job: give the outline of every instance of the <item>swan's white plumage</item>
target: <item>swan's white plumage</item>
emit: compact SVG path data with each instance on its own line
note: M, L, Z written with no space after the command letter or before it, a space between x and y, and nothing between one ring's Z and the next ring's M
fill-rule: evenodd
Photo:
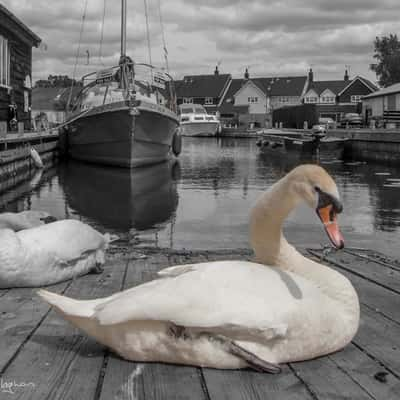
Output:
M49 218L55 219L48 213L44 211L36 210L27 210L20 212L16 213L10 212L5 212L0 214L0 229L10 229L17 232L18 231L35 227L45 224Z
M359 306L356 292L347 278L335 271L304 257L285 241L281 231L282 222L299 201L304 200L311 206L315 206L315 185L336 197L337 189L331 178L322 168L314 166L304 166L295 169L263 195L252 212L250 239L259 263L244 261L220 261L169 267L159 272L160 278L103 299L80 301L44 291L38 293L57 309L65 318L120 354L125 358L138 361L158 361L224 368L240 368L248 365L245 360L229 351L224 343L215 339L222 335L258 357L272 363L303 360L330 353L343 347L353 338L359 324ZM175 333L183 330L183 336Z
M63 220L16 232L9 229L0 229L0 287L31 287L48 285L66 280L86 273L98 264L104 263L104 252L108 245L108 241L106 236L98 232L88 225L76 220Z

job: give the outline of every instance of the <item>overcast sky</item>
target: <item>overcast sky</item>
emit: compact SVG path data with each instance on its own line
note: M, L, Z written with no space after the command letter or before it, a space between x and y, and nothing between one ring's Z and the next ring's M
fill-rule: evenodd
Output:
M305 75L311 65L316 80L333 79L342 79L346 65L350 66L350 76L360 75L375 81L376 77L369 69L369 64L373 62L373 41L376 36L391 33L400 33L400 0L182 0L147 0L153 63L163 66L162 40L158 6L161 1L162 16L171 72L175 78L181 78L185 74L198 74L213 73L217 62L221 73L230 73L235 77L241 77L247 65L251 76ZM46 45L33 51L33 80L45 78L50 74L74 74L85 0L4 0L3 4L38 35ZM75 73L76 78L103 65L115 65L118 61L120 46L120 0L88 0L78 61ZM127 52L134 60L148 62L144 0L128 0ZM104 3L105 7L104 29L102 30Z

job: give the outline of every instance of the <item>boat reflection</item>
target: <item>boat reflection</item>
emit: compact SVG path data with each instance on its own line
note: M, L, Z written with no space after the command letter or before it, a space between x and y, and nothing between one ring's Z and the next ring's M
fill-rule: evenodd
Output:
M91 219L105 227L110 229L128 230L132 229L140 231L160 227L170 221L175 214L178 203L178 195L176 181L180 169L178 162L173 163L169 162L139 168L125 169L88 164L74 161L65 164L59 173L60 184L64 191L68 206L73 209L80 215Z

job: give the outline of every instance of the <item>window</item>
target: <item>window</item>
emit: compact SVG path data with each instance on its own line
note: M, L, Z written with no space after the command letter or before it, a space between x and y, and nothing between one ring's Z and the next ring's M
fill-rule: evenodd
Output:
M258 97L248 97L248 103L258 103Z
M183 104L193 104L193 98L188 98L184 97L183 100Z
M212 105L214 104L213 99L212 97L206 97L205 100L205 104L208 105Z
M322 96L321 99L321 103L331 103L329 104L335 103L335 97L333 96Z
M305 97L305 103L317 103L318 99L317 97Z
M280 97L279 100L280 103L288 103L289 101L289 97Z
M4 38L4 37L0 35L0 85L4 85L9 86L10 80L10 58L9 53L8 40Z
M359 95L352 95L351 97L351 101L352 103L356 103L361 102L361 97L363 96Z

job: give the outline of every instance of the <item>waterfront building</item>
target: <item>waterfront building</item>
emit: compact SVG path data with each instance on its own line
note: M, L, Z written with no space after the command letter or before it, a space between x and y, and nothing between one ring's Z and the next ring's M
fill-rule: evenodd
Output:
M338 123L346 113L361 113L362 103L362 98L378 90L377 86L368 80L360 76L350 79L347 69L345 72L344 79L338 80L314 81L314 75L311 68L308 74L308 85L307 90L304 96L304 104L315 104L317 118L331 118Z
M29 130L31 126L32 55L32 47L38 47L41 41L41 39L13 14L0 3L0 134L3 135L8 131L13 130Z
M181 80L175 82L175 86L178 105L183 104L200 104L204 106L209 114L217 114L218 109L231 81L231 74L219 74L218 65L215 69L214 74L204 75L187 75Z
M265 77L261 77L251 78L247 68L242 79L232 79L228 89L220 107L221 120L229 121L230 118L239 125L250 127L268 127L272 125L272 110L287 106L300 104L304 95L307 83L307 76Z
M363 113L365 120L369 123L373 122L373 126L381 120L384 126L388 128L396 128L400 127L400 83L397 83L365 96L362 100L363 108Z

